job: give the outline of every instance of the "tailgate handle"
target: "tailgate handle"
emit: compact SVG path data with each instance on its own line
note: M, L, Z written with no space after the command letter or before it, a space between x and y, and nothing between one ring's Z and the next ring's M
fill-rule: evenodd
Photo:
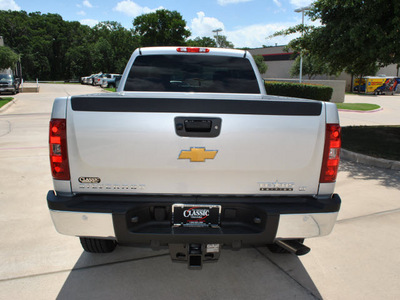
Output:
M188 132L210 132L212 127L212 122L211 120L199 119L196 119L192 120L185 120L184 123L185 130Z
M175 131L178 136L187 137L217 137L220 133L222 120L219 118L208 118L186 117L176 117L174 121L175 121Z

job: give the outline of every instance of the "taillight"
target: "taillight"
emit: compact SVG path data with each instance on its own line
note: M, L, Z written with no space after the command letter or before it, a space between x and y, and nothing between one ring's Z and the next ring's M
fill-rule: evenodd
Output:
M177 52L195 53L207 53L211 50L207 48L191 47L179 47L181 48L177 48Z
M320 183L328 183L335 182L337 176L340 158L341 138L341 128L339 124L327 124L326 127L325 143L323 159L320 178Z
M68 158L67 148L66 131L66 119L52 119L50 122L49 137L50 157L50 161L52 174L54 179L61 180L70 180L70 176Z

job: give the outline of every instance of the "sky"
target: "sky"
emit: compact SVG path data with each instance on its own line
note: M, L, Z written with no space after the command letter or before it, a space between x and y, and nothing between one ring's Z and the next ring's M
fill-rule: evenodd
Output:
M191 38L207 36L211 38L214 34L211 30L222 29L222 34L237 47L259 48L264 46L285 45L296 35L285 37L266 38L275 32L302 23L301 13L294 12L295 9L310 5L313 0L185 0L67 0L0 0L0 10L22 10L28 12L55 13L61 15L65 21L78 21L83 24L93 26L102 21L117 21L128 29L133 28L132 22L134 18L142 14L152 12L162 8L173 11L178 11L182 16L192 34ZM310 23L306 16L305 22Z

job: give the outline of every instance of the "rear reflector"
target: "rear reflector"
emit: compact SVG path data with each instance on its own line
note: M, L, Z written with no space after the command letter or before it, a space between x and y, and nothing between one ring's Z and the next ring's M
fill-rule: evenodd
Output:
M321 171L320 179L320 183L328 183L335 182L336 180L339 164L340 159L341 137L341 128L339 124L327 124L326 127L325 144L324 153Z
M177 52L196 53L208 53L210 50L207 48L191 47L179 47L181 48L177 48Z
M70 176L68 158L67 148L66 131L66 119L53 119L50 121L49 136L49 140L50 160L52 175L54 179L61 180L70 180Z

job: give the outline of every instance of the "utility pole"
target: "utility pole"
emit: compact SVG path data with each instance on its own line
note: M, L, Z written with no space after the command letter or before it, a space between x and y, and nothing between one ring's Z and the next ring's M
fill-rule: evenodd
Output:
M302 15L302 25L304 28L304 11L307 11L311 9L311 6L306 6L308 7L304 7L294 10L295 12L300 13L301 11ZM301 48L300 55L300 64L299 79L299 83L302 83L302 70L303 56L303 52ZM303 28L302 31L301 35L303 38Z
M216 42L218 48L219 46L219 37L218 39L219 35L219 31L220 32L224 30L220 28L216 29L211 31L215 33L216 33Z

